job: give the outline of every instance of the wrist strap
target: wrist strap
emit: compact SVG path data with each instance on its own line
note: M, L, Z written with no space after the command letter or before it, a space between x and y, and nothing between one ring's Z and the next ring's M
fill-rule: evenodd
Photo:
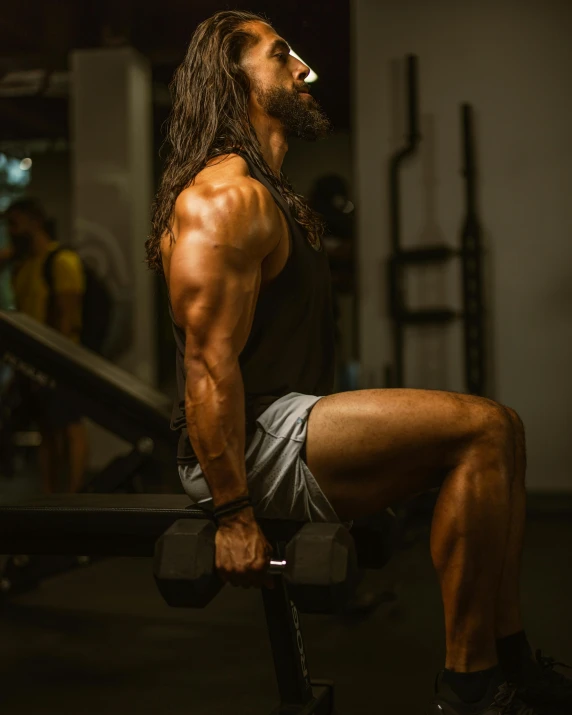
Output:
M236 499L214 508L213 515L217 522L221 517L230 515L252 506L252 503L249 496L244 496Z

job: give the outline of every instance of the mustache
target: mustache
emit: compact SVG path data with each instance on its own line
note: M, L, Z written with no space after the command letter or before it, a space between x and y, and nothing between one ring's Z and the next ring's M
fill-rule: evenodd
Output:
M307 84L301 84L303 85L298 85L296 88L299 93L306 93L311 94L310 89Z

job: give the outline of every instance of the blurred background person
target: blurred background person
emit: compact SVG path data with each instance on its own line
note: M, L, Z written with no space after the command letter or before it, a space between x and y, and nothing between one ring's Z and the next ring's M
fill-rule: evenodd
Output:
M14 300L17 310L58 331L74 342L79 343L82 325L82 302L85 289L85 279L81 259L73 250L61 247L54 235L54 227L42 205L32 198L22 198L13 202L4 213L11 245L0 254L0 261L11 263ZM87 434L79 410L55 389L41 387L18 375L16 381L30 421L36 423L40 432L39 463L43 488L46 493L57 491L60 477L67 474L68 491L75 492L81 488L86 467L88 452Z

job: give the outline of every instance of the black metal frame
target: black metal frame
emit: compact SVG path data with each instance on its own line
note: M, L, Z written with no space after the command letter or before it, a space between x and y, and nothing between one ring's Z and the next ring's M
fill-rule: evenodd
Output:
M419 130L418 73L418 58L411 54L407 58L408 123L407 144L390 158L389 197L390 228L392 253L388 262L389 310L393 325L393 343L394 355L392 369L386 370L388 387L403 387L405 383L404 370L405 329L407 325L448 325L459 318L463 321L465 378L466 388L470 394L485 395L486 387L483 290L482 285L483 266L481 232L476 205L476 176L473 143L472 108L467 104L462 105L462 120L466 213L461 239L461 249L456 249L448 245L425 246L413 249L403 249L401 243L401 227L400 214L401 202L399 172L405 160L416 154L421 138ZM462 285L463 311L459 312L448 308L411 311L407 307L404 284L405 268L412 265L433 264L442 264L460 256L462 263Z
M419 131L418 114L418 58L410 54L407 58L408 120L407 144L391 157L389 185L390 197L389 203L390 231L393 254L388 263L389 274L388 279L390 313L393 319L394 374L391 380L393 387L402 386L404 378L404 333L405 321L401 318L404 309L403 282L403 276L400 259L402 250L401 245L400 190L399 174L402 164L410 157L416 154L421 138Z
M280 705L272 711L272 715L333 715L333 681L311 681L301 629L298 611L289 595L287 586L283 578L277 578L274 589L262 588L262 595L280 699Z
M464 166L466 214L461 237L462 244L464 333L466 386L469 393L477 395L485 395L486 383L484 320L483 281L483 264L482 233L477 211L476 169L474 152L473 111L471 105L463 104L461 108L461 116L463 139Z

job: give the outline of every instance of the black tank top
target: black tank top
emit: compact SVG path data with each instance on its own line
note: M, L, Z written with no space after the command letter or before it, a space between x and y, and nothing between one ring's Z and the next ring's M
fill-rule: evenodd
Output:
M304 231L292 216L286 201L246 156L241 155L248 165L251 176L266 187L285 216L288 225L291 241L289 258L281 273L260 291L250 334L239 360L245 391L246 447L256 429L255 420L277 399L291 392L318 395L329 395L333 390L335 363L335 339L331 281L328 258L323 246L314 249L307 238ZM172 309L169 305L176 347L177 392L172 413L171 428L180 432L177 460L179 464L197 464L198 462L187 433L185 413L185 372L184 368L185 334L174 322Z

